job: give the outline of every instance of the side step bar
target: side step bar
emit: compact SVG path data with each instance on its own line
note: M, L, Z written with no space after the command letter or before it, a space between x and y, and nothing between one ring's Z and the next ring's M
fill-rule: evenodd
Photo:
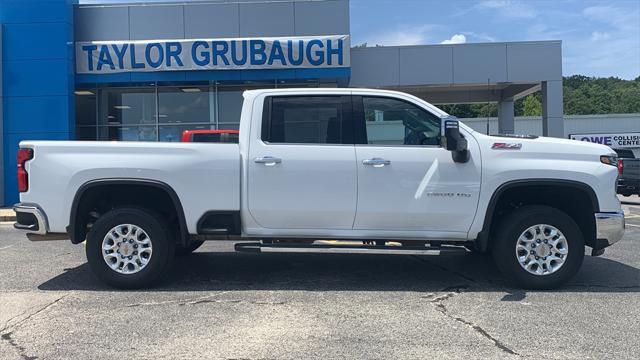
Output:
M320 253L343 254L374 254L378 255L385 254L408 255L438 255L443 252L458 252L463 253L467 251L464 247L454 246L439 246L435 247L423 246L414 246L410 247L404 246L387 246L365 245L302 244L280 243L270 244L256 243L235 243L235 250L239 252L283 253Z

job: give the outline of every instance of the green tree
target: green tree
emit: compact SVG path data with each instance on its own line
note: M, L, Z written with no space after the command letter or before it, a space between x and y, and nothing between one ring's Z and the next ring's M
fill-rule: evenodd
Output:
M640 76L632 80L625 80L613 77L603 78L598 78L581 75L575 75L563 78L564 92L564 115L580 115L622 113L640 113ZM479 104L451 104L438 106L445 111L460 118L465 118L497 116L497 108L496 104L477 103ZM541 105L542 101L540 91L515 101L514 106L514 112L516 116L541 116Z
M542 105L541 103L534 94L530 94L524 98L523 105L523 116L538 116L542 115Z

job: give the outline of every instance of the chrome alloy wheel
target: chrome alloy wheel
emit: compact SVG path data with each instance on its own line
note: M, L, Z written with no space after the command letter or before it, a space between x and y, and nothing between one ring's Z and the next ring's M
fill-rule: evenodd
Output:
M139 272L148 264L152 254L152 243L150 238L146 232L141 228L132 224L121 224L112 228L105 236L102 243L102 251L103 259L111 269L121 274L133 274Z
M530 227L523 232L518 239L516 246L516 255L520 266L528 272L535 275L549 275L559 270L565 262L568 254L568 244L567 240L561 231L552 225L544 224L538 224Z

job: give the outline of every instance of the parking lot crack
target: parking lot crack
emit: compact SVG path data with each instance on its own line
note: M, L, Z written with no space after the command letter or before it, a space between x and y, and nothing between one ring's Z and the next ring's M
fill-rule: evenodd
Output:
M227 291L218 293L196 298L188 299L161 301L163 302L154 302L136 303L125 305L124 307L154 306L174 305L181 306L188 306L205 304L210 303L242 303L258 305L283 305L287 302L281 301L260 301L236 299L218 299L219 296L228 293Z
M8 249L12 247L17 244L17 242L6 246L0 247L0 251L3 250Z
M172 300L156 302L145 302L129 304L124 306L125 307L153 306L174 305L189 305L205 301L209 301L216 297L220 296L229 292L226 291L215 293L216 294L210 294L206 296L189 299Z
M237 299L207 299L203 300L195 301L178 305L196 305L210 303L244 303L256 305L283 305L287 302L282 301L282 302L258 301L252 301Z
M37 359L37 356L29 356L27 350L24 346L19 345L13 337L15 330L27 322L32 318L42 313L72 294L65 294L49 302L35 311L30 313L30 309L15 316L7 320L0 331L0 339L7 342L12 347L17 350L22 359ZM21 318L18 322L12 325L12 321ZM14 330L6 331L10 328Z
M41 307L33 313L29 313L30 309L15 316L6 321L2 328L0 330L0 334L4 334L6 330L12 327L15 329L29 320L33 317L45 311L54 305L58 303L71 294L65 294L55 299ZM14 320L22 317L25 316L21 320L14 324L10 324Z
M475 332L492 342L494 346L504 352L512 355L521 356L520 354L493 336L486 330L479 325L462 317L451 314L445 303L446 301L459 294L469 286L457 286L455 287L449 287L442 290L445 294L430 299L430 303L434 305L435 309L446 317L455 321L461 323L470 328Z
M22 346L18 345L14 339L12 338L13 332L8 332L6 333L2 333L0 336L1 339L8 342L9 345L15 349L16 349L21 358L27 360L31 360L38 359L38 357L36 356L31 356L27 355L26 350L27 349Z

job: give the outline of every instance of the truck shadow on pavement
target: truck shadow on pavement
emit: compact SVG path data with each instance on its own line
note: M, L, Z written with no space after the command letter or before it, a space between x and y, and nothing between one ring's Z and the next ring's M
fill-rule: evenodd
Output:
M232 291L255 290L290 291L402 291L425 292L456 288L463 288L468 292L497 291L507 292L502 301L519 301L525 297L526 293L511 286L502 279L489 256L472 254L458 255L423 256L332 255L303 254L256 254L225 252L197 252L188 256L176 259L173 269L169 276L154 288L138 291ZM640 269L607 258L586 256L582 269L572 281L557 291L578 292L640 292ZM87 263L67 270L37 287L41 290L60 291L68 290L91 291L111 291L115 290L100 282L92 273Z

